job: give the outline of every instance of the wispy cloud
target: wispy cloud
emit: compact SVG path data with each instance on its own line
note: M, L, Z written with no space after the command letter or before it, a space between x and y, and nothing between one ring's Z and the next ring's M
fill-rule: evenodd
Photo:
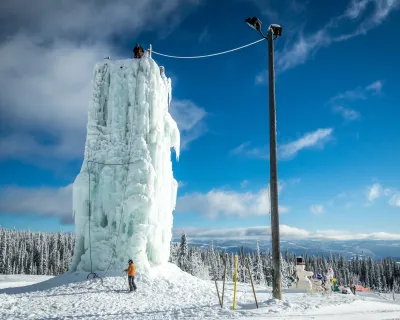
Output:
M327 102L332 105L332 111L337 114L338 114L346 121L352 121L360 118L360 113L353 109L343 105L352 101L362 100L366 100L372 96L382 94L383 82L384 81L378 80L366 86L359 86L354 89L343 92L337 94Z
M352 100L364 100L373 95L381 94L382 92L383 85L383 81L379 80L376 81L364 87L360 86L359 86L354 89L339 93L330 99L329 103L335 103L339 101Z
M400 5L400 0L392 0L388 1L376 0L352 0L343 14L333 18L329 21L320 29L312 33L305 34L303 29L299 29L297 39L293 42L287 43L282 51L276 55L277 59L277 67L278 71L284 71L304 63L319 50L332 44L332 43L344 41L360 35L364 35L370 30L379 26L387 19L391 12L398 9ZM371 15L366 15L366 11L373 6L373 11ZM346 32L341 31L346 30Z
M378 198L381 197L382 193L382 189L383 190L381 185L377 183L374 184L368 188L367 193L367 197L368 201L372 202L373 201Z
M198 41L199 43L203 43L208 40L210 36L209 34L208 27L206 27L206 29L205 27L199 36Z
M240 183L240 187L243 188L247 187L249 185L249 181L248 180L244 180Z
M353 109L344 107L345 106L334 106L332 111L340 115L344 120L351 121L355 120L360 118L360 113L357 111Z
M255 80L255 84L258 85L266 83L267 75L267 70L264 70L262 71L256 75Z
M344 230L318 230L314 232L291 226L280 224L280 235L282 239L293 239L309 239L342 240L344 241L349 240L400 240L400 234L396 234L384 232L362 233L356 233ZM271 235L271 229L267 226L253 226L255 227L223 229L205 229L190 227L185 228L185 232L191 239L208 240L215 240L219 239L230 240L268 240ZM174 235L179 236L181 235L182 229L178 228L173 230Z
M193 102L189 100L176 100L176 99L172 101L170 108L170 112L175 121L176 121L181 134L181 149L187 149L190 143L205 134L207 130L205 119L207 114L205 110L197 105Z
M231 216L244 217L268 215L270 206L269 189L267 188L263 188L256 192L239 192L232 190L214 189L206 193L200 193L198 192L186 194L178 198L176 210L177 213L197 213L212 218L216 218L220 216ZM284 206L279 207L281 213L287 212L288 208Z
M10 187L4 188L0 190L0 213L21 214L29 214L42 215L52 217L56 217L60 219L61 223L66 224L73 224L72 199L72 184L69 185L64 187L54 188L48 187L36 188Z
M296 140L285 144L278 145L278 157L283 160L291 159L297 155L301 150L316 147L323 148L325 144L333 138L333 128L326 128L322 129L318 129L315 131L304 134L303 136ZM267 159L269 158L269 155L267 147L251 147L251 142L246 142L233 149L230 153L232 155L243 155L250 158Z
M326 128L324 129L319 129L313 132L306 133L300 138L294 141L280 146L279 149L280 153L280 157L285 158L285 159L294 157L301 150L314 147L318 147L322 148L326 142L332 139L333 128Z
M251 142L244 142L232 150L231 150L230 154L233 155L243 156L243 155L250 158L264 159L268 159L269 157L267 147L251 147Z
M317 215L323 214L325 212L324 207L323 205L316 204L312 204L314 205L311 205L310 210L312 214Z
M183 188L187 186L187 183L186 183L182 181L178 181L178 186L179 188Z
M389 204L393 206L400 207L400 192L399 192L395 194L390 198L389 203Z
M392 188L385 188L380 184L375 182L372 186L368 186L367 188L366 195L368 203L367 201L366 205L368 206L371 205L374 201L382 197L385 197L389 199L388 204L393 206L400 207L400 191L396 189Z

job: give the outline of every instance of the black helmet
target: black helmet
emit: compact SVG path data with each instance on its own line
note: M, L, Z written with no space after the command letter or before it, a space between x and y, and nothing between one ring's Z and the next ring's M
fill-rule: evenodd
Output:
M133 260L131 259L129 259L128 264L133 263Z
M136 51L134 50L139 50L140 46L137 42L133 50L134 53Z

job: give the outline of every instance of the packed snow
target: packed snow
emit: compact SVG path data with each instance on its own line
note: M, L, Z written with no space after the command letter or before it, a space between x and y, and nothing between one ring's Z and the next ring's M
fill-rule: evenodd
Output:
M170 115L168 110L171 99L171 80L165 76L164 72L146 53L142 58L119 61L105 60L95 66L93 80L93 94L89 106L87 132L84 159L81 170L73 184L73 211L75 216L76 242L71 269L79 271L104 271L121 268L131 257L140 271L148 270L150 266L168 262L173 220L172 212L175 208L178 183L173 177L171 157L171 146L179 158L180 136L177 125ZM89 211L91 215L89 233Z
M128 292L128 283L124 275L103 278L103 285L99 279L85 280L87 274L77 273L68 273L31 286L0 290L0 319L139 319L143 320L166 319L266 319L286 319L294 318L301 319L330 319L338 317L342 319L393 319L400 318L400 305L398 301L386 300L372 293L355 295L350 294L332 293L328 294L297 292L285 289L282 302L272 298L270 289L260 285L255 286L259 306L257 310L250 284L238 283L236 310L232 310L233 294L233 282L226 283L223 309L219 303L214 282L194 277L180 270L175 264L165 264L149 269L149 273L137 275L137 292ZM222 294L222 282L218 281L219 293Z
M53 278L53 276L37 275L32 275L10 274L4 275L0 274L0 289L15 287L27 286Z

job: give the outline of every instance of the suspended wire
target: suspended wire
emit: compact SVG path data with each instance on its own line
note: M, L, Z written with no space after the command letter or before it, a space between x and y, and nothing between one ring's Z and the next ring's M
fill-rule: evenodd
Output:
M104 286L102 278L93 272L92 263L92 256L91 233L91 174L89 166L89 163L94 163L104 165L116 166L133 164L136 162L114 163L108 163L92 160L87 160L87 164L88 176L89 179L88 184L89 191L88 198L89 222L89 248L90 262L91 272L88 274L87 279L91 275L93 275L93 279L98 278L101 280L101 284ZM250 46L258 43L264 40L264 38L253 42L233 49L217 53L205 55L197 56L176 56L163 54L152 50L151 52L158 55L170 58L181 59L192 59L205 58L225 54L239 50ZM121 213L115 245L111 259L104 275L105 276L109 270L114 258L116 252L116 248L118 241L120 233L121 224L124 213L124 209L126 193L129 170L129 167L128 167L125 180L123 197L121 201L122 203ZM131 154L133 131L133 120L131 123L131 135L129 143L129 149L128 154L130 159ZM271 239L271 246L272 244L272 237Z
M170 58L183 59L192 59L205 58L220 55L228 53L239 50L244 48L255 44L265 40L264 38L262 39L261 39L243 46L229 50L217 53L205 55L197 56L176 56L163 54L152 50L151 52L157 55L158 55Z

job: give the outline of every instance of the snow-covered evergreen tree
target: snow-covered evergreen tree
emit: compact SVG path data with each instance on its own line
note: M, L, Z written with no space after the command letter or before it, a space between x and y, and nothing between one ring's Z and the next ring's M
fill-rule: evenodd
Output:
M256 250L256 252L254 264L254 278L256 283L259 284L263 284L264 282L265 277L264 276L263 265L263 261L261 257L261 253L259 243L259 241L257 241Z
M179 249L179 253L178 264L179 266L183 271L190 272L189 259L189 252L187 240L186 235L184 232L181 237L181 241Z

